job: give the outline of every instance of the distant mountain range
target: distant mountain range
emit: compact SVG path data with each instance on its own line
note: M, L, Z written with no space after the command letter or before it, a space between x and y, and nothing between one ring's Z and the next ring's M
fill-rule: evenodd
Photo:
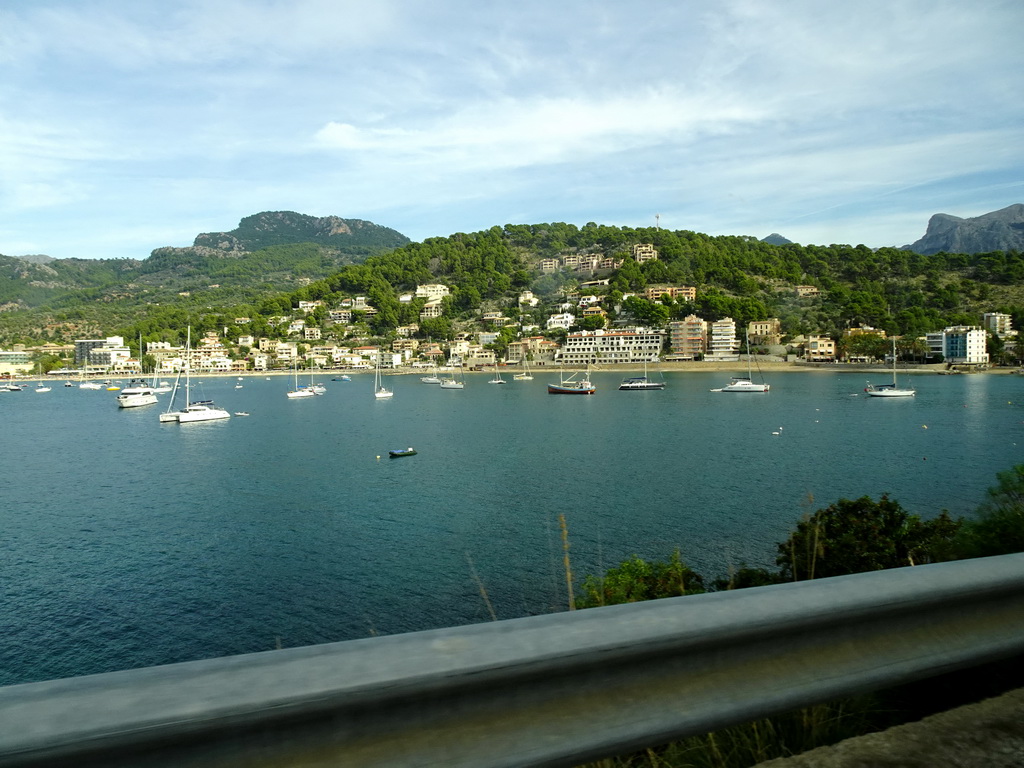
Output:
M901 250L908 250L924 255L932 255L938 253L951 253L974 254L998 251L1024 251L1024 204L1015 204L1006 208L971 218L964 218L942 213L935 214L930 218L925 235L914 243L902 246ZM772 233L760 241L774 245L786 245L794 242L777 233Z
M966 219L942 213L935 214L930 219L924 237L902 249L926 255L930 255L942 252L971 254L1024 249L1024 204L1015 204L1003 209L976 217Z
M81 301L118 301L126 299L143 304L155 304L177 299L179 295L216 291L221 304L228 298L243 302L268 293L294 290L298 281L320 279L336 273L347 264L360 263L372 255L392 250L410 242L409 238L395 230L358 219L343 219L335 216L317 217L287 211L261 213L243 218L236 229L229 232L199 234L192 246L156 248L147 259L56 259L43 255L13 257L0 255L0 310L74 304Z

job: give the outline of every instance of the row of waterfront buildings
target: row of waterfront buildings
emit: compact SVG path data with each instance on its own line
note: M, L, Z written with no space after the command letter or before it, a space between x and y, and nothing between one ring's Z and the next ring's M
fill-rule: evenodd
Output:
M635 327L569 332L563 344L539 335L523 336L509 343L501 360L492 347L497 332L468 333L444 344L407 337L396 338L387 350L378 346L344 346L332 342L304 345L299 342L241 336L233 346L211 331L197 340L190 355L181 347L165 342L148 342L144 351L153 358L157 373L175 373L189 365L193 370L225 373L311 365L323 368L368 368L376 365L378 358L385 369L411 364L431 365L447 363L474 367L527 360L542 364L586 365L653 362L660 359L721 361L738 360L744 344L731 317L707 322L693 315L668 325L668 331ZM0 374L30 374L36 354L74 354L75 370L88 374L141 372L143 366L120 336L101 339L76 340L72 346L47 345L32 350L20 345L9 351L0 350ZM951 326L923 337L929 353L951 364L982 365L989 363L986 328L979 326ZM788 349L801 348L804 361L831 362L837 360L837 341L829 337L812 335L791 340ZM744 333L752 346L771 348L780 345L782 336L778 318L749 323ZM1006 315L988 313L984 318L991 331L1012 343L1016 336ZM846 331L845 336L872 335L885 339L885 331L864 326ZM249 349L244 357L238 354L240 346ZM850 362L869 362L847 357Z

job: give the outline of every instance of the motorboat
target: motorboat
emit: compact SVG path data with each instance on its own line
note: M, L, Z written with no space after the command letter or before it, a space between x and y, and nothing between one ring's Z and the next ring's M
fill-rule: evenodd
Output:
M128 386L121 390L116 399L120 408L126 408L142 406L154 404L158 402L154 388L151 386L142 382L131 382Z

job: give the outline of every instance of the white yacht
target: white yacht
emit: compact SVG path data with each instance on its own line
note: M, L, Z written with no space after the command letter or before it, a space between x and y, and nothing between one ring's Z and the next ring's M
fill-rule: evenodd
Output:
M154 388L147 384L140 382L133 382L128 386L121 390L116 399L120 408L128 408L156 404L158 401Z

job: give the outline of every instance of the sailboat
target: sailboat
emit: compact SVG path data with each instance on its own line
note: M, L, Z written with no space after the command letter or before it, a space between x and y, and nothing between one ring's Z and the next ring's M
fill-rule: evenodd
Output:
M168 423L177 422L181 411L174 410L174 403L180 381L181 373L180 368L171 391L171 395L168 404L167 410L159 415L159 423Z
M712 392L738 392L767 393L771 387L765 382L757 383L752 381L751 372L751 361L750 342L748 335L747 340L747 355L748 371L747 376L735 376L731 378L730 383L726 386L721 388L711 389Z
M521 381L533 381L533 376L529 373L528 363L524 355L522 360L523 368L522 372L514 375L512 380Z
M80 372L78 388L80 389L95 390L100 390L104 388L100 382L93 381L86 378L86 369L88 364L88 360L84 360Z
M436 364L432 368L431 373L425 376L420 377L420 381L424 383L435 384L439 384L441 381L437 374L438 373Z
M572 374L568 377L564 377L564 372L560 372L560 382L558 385L549 383L547 387L548 394L572 394L591 395L596 392L596 388L589 379L589 365L586 373L578 372ZM582 378L575 378L580 375Z
M34 391L40 393L50 392L51 388L44 381L40 380L37 385ZM41 362L38 367L39 375L42 377Z
M393 397L393 392L383 386L381 378L381 352L378 350L376 357L375 379L374 388L374 395L376 399L383 399Z
M870 396L877 397L912 397L916 395L916 390L912 388L902 388L897 385L896 364L897 360L896 349L896 341L894 336L892 342L892 352L893 368L892 383L873 385L869 383L865 388L865 392Z
M500 369L496 360L494 368L494 377L490 379L488 383L493 384L506 384L505 380L501 376Z
M312 386L300 386L298 382L297 369L297 358L293 362L294 388L286 393L287 398L292 399L314 397L317 393Z
M623 379L618 388L620 390L634 391L651 390L661 390L665 388L665 381L654 381L648 378L647 373L647 362L645 359L644 364L644 375L641 377L630 377Z
M212 400L188 402L191 364L190 357L190 328L189 326L186 354L186 407L179 412L177 420L179 424L225 419L230 418L231 413L216 406Z
M456 376L456 374L450 374L450 375L440 380L439 387L442 389L464 389L464 380ZM462 371L461 362L458 371L460 375Z

